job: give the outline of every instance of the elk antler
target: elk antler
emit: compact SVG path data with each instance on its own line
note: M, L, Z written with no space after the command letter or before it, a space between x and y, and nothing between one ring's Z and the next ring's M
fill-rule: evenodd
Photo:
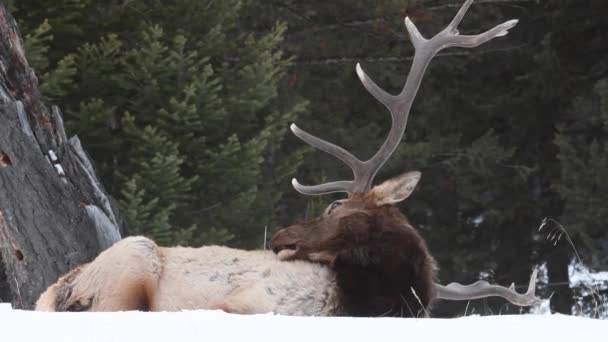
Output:
M374 176L395 150L402 138L405 131L410 110L414 99L419 88L425 71L431 59L440 51L448 47L459 47L470 48L478 46L496 37L504 36L517 24L518 20L511 20L497 26L479 35L460 35L457 28L473 0L467 0L449 25L442 31L431 39L425 39L407 16L405 20L405 24L415 49L415 54L408 77L403 89L399 95L395 96L384 91L371 80L357 63L356 68L357 74L364 86L372 95L389 109L392 119L392 125L387 138L381 147L373 157L366 161L361 161L344 149L340 147L311 135L300 129L293 123L291 129L295 135L314 147L324 151L344 161L353 171L354 181L340 181L311 186L303 186L294 178L291 183L298 192L308 195L317 195L334 192L365 193L371 188Z
M467 300L483 298L493 296L498 296L503 298L516 305L523 306L529 306L537 304L542 301L535 296L535 289L536 285L537 271L535 270L532 274L526 294L520 294L515 291L513 283L509 288L496 285L492 285L485 281L481 280L467 286L457 283L451 283L446 286L435 284L438 299L455 300Z

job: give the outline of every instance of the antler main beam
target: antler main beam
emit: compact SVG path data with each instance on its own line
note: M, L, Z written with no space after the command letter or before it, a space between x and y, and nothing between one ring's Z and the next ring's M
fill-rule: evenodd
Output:
M317 195L334 192L365 193L370 189L375 175L397 147L402 138L405 131L410 110L421 83L425 71L431 59L440 51L449 47L457 47L470 48L478 46L496 37L505 36L517 24L518 20L510 20L478 35L460 35L457 28L474 0L467 0L451 22L445 29L430 39L425 39L410 19L406 16L405 24L415 49L415 55L404 87L400 94L396 96L389 94L378 86L363 70L359 64L356 65L357 74L364 86L374 97L388 108L391 114L392 126L387 138L381 147L373 157L366 161L361 161L343 148L313 136L298 128L294 123L290 126L294 134L309 144L340 159L353 169L354 181L341 181L312 186L301 185L294 177L292 181L294 188L301 193L308 195Z
M435 284L438 299L455 300L469 300L495 296L501 297L516 305L523 306L529 306L537 304L541 302L539 298L535 296L535 292L537 275L536 269L532 274L526 294L520 294L515 291L513 283L509 288L496 285L492 285L485 281L481 280L469 285L464 285L457 283L451 283L446 286Z

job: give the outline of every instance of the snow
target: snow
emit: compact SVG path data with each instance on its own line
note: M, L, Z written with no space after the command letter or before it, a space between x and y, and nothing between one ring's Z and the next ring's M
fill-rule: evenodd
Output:
M573 262L569 266L569 275L570 283L571 287L586 286L590 286L597 285L605 287L608 283L608 271L604 271L594 272L590 270L582 264Z
M309 342L334 341L409 341L423 339L429 341L490 341L494 342L507 341L568 341L603 340L608 330L608 321L561 315L470 316L452 319L354 318L290 317L269 314L263 315L235 315L217 311L196 311L165 313L124 312L112 313L49 313L14 310L7 304L0 304L0 341L59 341L63 342L112 341L164 341L281 341L290 342L305 341Z

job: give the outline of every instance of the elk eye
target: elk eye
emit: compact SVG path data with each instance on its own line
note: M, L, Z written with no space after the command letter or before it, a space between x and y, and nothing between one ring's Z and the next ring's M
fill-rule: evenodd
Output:
M327 214L331 214L332 211L336 208L342 205L343 203L340 201L336 201L331 204L330 205L327 210Z

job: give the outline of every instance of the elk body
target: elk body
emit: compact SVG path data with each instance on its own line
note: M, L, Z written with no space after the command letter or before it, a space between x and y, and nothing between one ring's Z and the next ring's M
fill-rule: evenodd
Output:
M512 289L481 282L466 286L454 283L447 286L436 284L436 265L423 239L395 205L410 196L421 177L419 172L408 172L372 188L374 176L394 151L403 137L412 104L429 61L441 50L448 47L474 47L506 34L518 21L509 21L479 35L460 35L456 29L473 0L467 0L448 27L430 39L424 39L407 17L405 23L416 51L406 83L401 93L396 96L388 94L375 84L357 64L357 73L365 88L389 109L393 123L387 139L374 156L366 161L361 161L344 149L309 134L292 125L292 132L306 142L344 161L353 170L354 180L335 182L312 186L304 186L294 179L292 183L298 192L308 195L318 195L333 192L345 192L349 197L332 203L320 217L309 223L287 227L274 235L271 242L272 251L245 251L216 246L196 248L160 248L151 240L141 237L126 238L102 253L91 263L80 266L61 278L40 296L36 309L50 311L102 311L135 310L170 311L186 309L219 309L236 313L257 313L272 312L291 315L343 315L366 316L388 315L419 316L434 299L465 300L498 295L517 305L531 305L539 301L534 294L536 273L532 275L527 293L519 294Z

